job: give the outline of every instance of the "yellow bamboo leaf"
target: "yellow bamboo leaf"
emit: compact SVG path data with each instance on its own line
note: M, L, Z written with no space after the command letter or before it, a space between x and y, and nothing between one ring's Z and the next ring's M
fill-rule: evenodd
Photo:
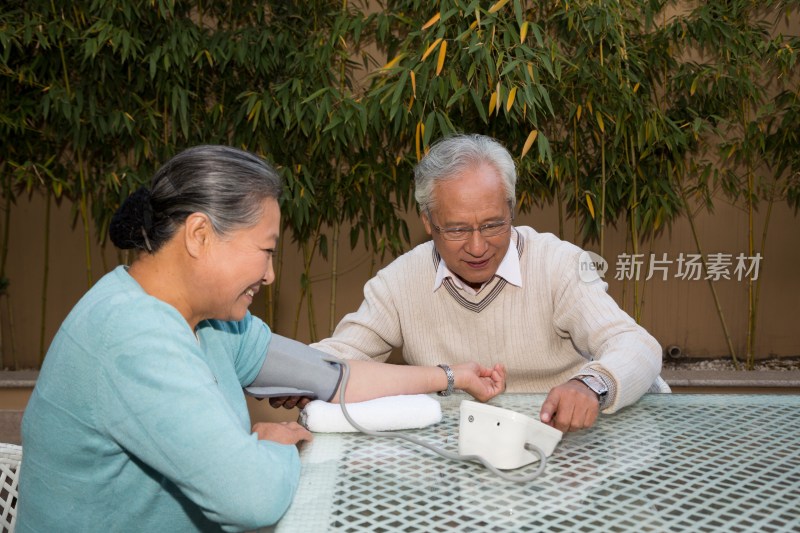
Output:
M590 114L593 113L593 110L591 101L590 101L586 103L586 106Z
M535 83L535 78L533 70L532 65L533 64L529 63L527 65L527 70L530 76L532 82Z
M513 105L515 98L517 90L517 87L512 87L512 88L509 93L506 104L506 111L509 112Z
M418 121L416 128L415 137L415 144L417 160L421 160L421 146L422 128L424 127L421 121Z
M424 61L433 51L442 41L442 38L437 38L426 50L422 56L420 61Z
M538 135L538 130L534 129L530 133L524 144L520 158L523 158L527 153L530 149Z
M638 82L634 85L633 92L635 93L637 92L640 86L640 83Z
M692 83L690 89L690 95L694 95L696 91L697 88L698 78L695 78Z
M256 115L260 112L262 104L260 100L255 103L253 107L248 114L248 121L252 121Z
M585 198L586 198L587 206L589 210L592 219L595 219L595 213L593 203L591 197L588 193L586 193Z
M495 92L493 92L490 98L488 113L490 115L492 114L495 108L497 102L498 94L496 90Z
M415 71L411 69L410 74L411 81L412 87L412 93L415 99L416 97L416 82Z
M383 66L381 70L386 70L392 68L397 65L404 55L405 54L400 54L394 58Z
M499 0L499 1L495 3L492 7L489 8L488 13L494 13L500 10L508 1L509 0Z
M602 116L599 111L596 114L596 118L601 131L604 132L604 122Z
M469 30L473 30L478 26L479 22L477 19L470 24Z
M441 17L441 12L439 12L435 15L423 25L421 29L424 30L428 29L430 27L436 23Z
M407 108L407 111L410 112L412 108L414 101L414 97L412 96L409 100Z
M447 41L443 40L441 44L437 63L436 74L438 76L442 70L446 56Z
M520 32L520 43L524 43L527 33L529 24L527 20L521 25Z
M582 105L579 104L576 111L576 120L580 120L582 113Z

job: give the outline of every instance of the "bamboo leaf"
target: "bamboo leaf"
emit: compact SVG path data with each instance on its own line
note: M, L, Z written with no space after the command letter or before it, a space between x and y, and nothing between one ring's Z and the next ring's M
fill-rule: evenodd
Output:
M414 98L416 98L416 78L415 71L411 69L410 74L412 86L412 93Z
M420 60L421 61L425 61L425 60L442 41L443 39L440 37L435 40L426 50L423 54Z
M488 113L490 115L492 114L494 110L497 103L498 93L497 91L494 91L491 96L490 99Z
M437 63L436 74L438 76L443 68L446 57L447 41L443 40L441 44Z
M595 115L598 123L598 125L600 128L601 132L605 132L604 126L604 122L601 114L598 110Z
M387 70L392 68L395 67L404 56L404 55L406 55L401 53L384 65L381 69L382 70Z
M535 129L531 131L524 144L520 158L524 158L526 154L527 154L538 135L538 130Z
M441 16L441 12L438 12L429 20L422 26L421 30L425 30L432 26L438 21L440 20Z
M494 4L488 11L488 13L492 14L498 11L506 5L509 0L500 0Z
M517 90L516 86L510 90L507 100L506 105L506 111L509 113L514 103Z
M470 89L470 94L473 100L473 102L480 115L483 122L488 123L486 112L482 105L479 97L477 93L474 89Z
M592 219L594 220L595 218L595 213L593 203L591 197L589 193L585 193L585 197L590 214Z
M522 25L520 29L520 43L524 43L528 30L529 23L526 20Z

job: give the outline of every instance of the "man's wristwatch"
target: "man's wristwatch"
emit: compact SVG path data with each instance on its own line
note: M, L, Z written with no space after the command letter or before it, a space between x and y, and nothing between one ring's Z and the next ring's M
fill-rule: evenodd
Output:
M436 365L443 369L446 375L447 379L447 388L444 390L436 392L440 396L449 396L453 393L454 387L454 374L452 370L448 365L444 364Z
M608 387L601 379L593 375L578 375L571 379L580 381L596 394L598 398L599 406L603 407L608 395Z

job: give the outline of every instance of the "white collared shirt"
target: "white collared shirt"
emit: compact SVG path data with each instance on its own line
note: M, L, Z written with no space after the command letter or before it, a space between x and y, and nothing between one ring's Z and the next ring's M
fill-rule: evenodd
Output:
M512 238L506 253L495 274L515 286L522 287L522 282L518 251ZM491 279L486 281L477 291L466 284L447 267L443 259L439 263L433 289L434 292L440 288L445 279L451 278L453 284L457 289L463 290L476 296Z

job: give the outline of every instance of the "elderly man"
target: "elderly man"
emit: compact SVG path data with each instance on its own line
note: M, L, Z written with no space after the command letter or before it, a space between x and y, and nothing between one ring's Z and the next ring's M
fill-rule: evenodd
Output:
M580 272L581 249L550 234L542 234L529 227L512 225L515 196L516 168L508 151L494 139L478 135L457 135L438 141L415 168L416 196L425 229L433 239L414 248L377 273L364 287L365 299L357 311L344 317L331 337L312 346L339 357L385 361L394 348L402 347L404 360L410 365L440 365L450 378L448 365L473 360L489 367L501 361L507 369L507 390L511 392L549 392L540 412L541 420L565 432L587 428L595 422L599 412L611 413L637 401L645 392L660 383L661 348L657 341L620 309L606 291L607 285L599 277Z

